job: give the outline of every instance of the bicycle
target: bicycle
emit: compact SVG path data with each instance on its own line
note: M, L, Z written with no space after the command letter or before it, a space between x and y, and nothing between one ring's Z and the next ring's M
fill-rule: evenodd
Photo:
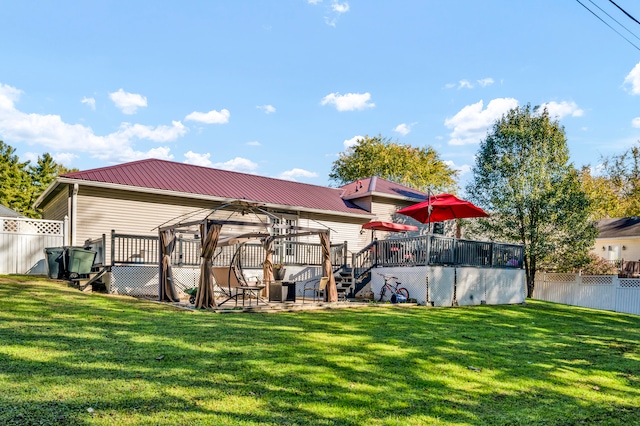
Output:
M398 287L402 284L399 282L397 277L388 274L384 274L376 273L384 278L384 284L380 292L379 300L377 301L382 302L384 297L387 290L389 290L391 294L390 299L391 303L406 302L409 298L409 293L407 289L403 287ZM395 280L395 285L391 284L391 280Z

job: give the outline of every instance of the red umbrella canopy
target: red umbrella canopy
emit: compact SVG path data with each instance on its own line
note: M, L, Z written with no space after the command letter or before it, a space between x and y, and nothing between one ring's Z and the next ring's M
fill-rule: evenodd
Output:
M409 216L423 223L439 222L459 218L486 217L490 216L484 210L465 200L460 199L451 194L441 194L431 196L428 200L407 207L399 210L396 212L404 215Z
M367 229L383 231L396 232L413 231L418 230L418 227L413 225L407 225L395 223L380 221L373 221L363 225L362 228Z

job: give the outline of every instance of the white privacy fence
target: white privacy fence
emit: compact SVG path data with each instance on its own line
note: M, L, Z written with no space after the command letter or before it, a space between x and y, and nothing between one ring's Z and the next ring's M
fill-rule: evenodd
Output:
M384 281L384 277L378 274L395 276L401 287L407 288L410 299L415 299L418 304L430 306L459 306L489 304L512 304L523 303L525 299L525 277L523 269L466 267L422 266L414 267L396 267L374 268L372 272L371 290L373 291L375 300L378 300ZM387 291L384 300L388 300L391 294ZM395 279L390 281L395 284Z
M640 278L619 278L615 275L583 276L579 274L563 273L537 273L534 294L535 299L571 305L640 315Z
M59 247L65 244L66 221L57 221L20 218L8 218L0 217L0 274L47 274L47 269L44 249L48 247Z

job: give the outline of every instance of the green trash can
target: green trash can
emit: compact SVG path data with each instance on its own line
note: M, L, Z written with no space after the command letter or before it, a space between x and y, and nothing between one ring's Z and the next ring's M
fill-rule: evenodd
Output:
M68 262L67 271L72 278L75 276L90 273L97 254L96 251L75 247L69 247L67 250L67 256Z
M45 252L47 261L47 274L50 279L62 279L66 273L66 256L65 251L67 250L63 247L55 247L51 248L44 248Z

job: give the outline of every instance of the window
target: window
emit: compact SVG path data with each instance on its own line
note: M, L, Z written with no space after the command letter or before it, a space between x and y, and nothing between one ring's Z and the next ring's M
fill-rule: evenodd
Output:
M275 254L277 262L294 262L296 252L295 237L287 237L275 240ZM288 226L297 226L297 222L298 218L295 216L283 215L279 215L279 217L270 219L272 224L280 224ZM287 229L274 228L273 231L274 235L285 235L297 232Z

